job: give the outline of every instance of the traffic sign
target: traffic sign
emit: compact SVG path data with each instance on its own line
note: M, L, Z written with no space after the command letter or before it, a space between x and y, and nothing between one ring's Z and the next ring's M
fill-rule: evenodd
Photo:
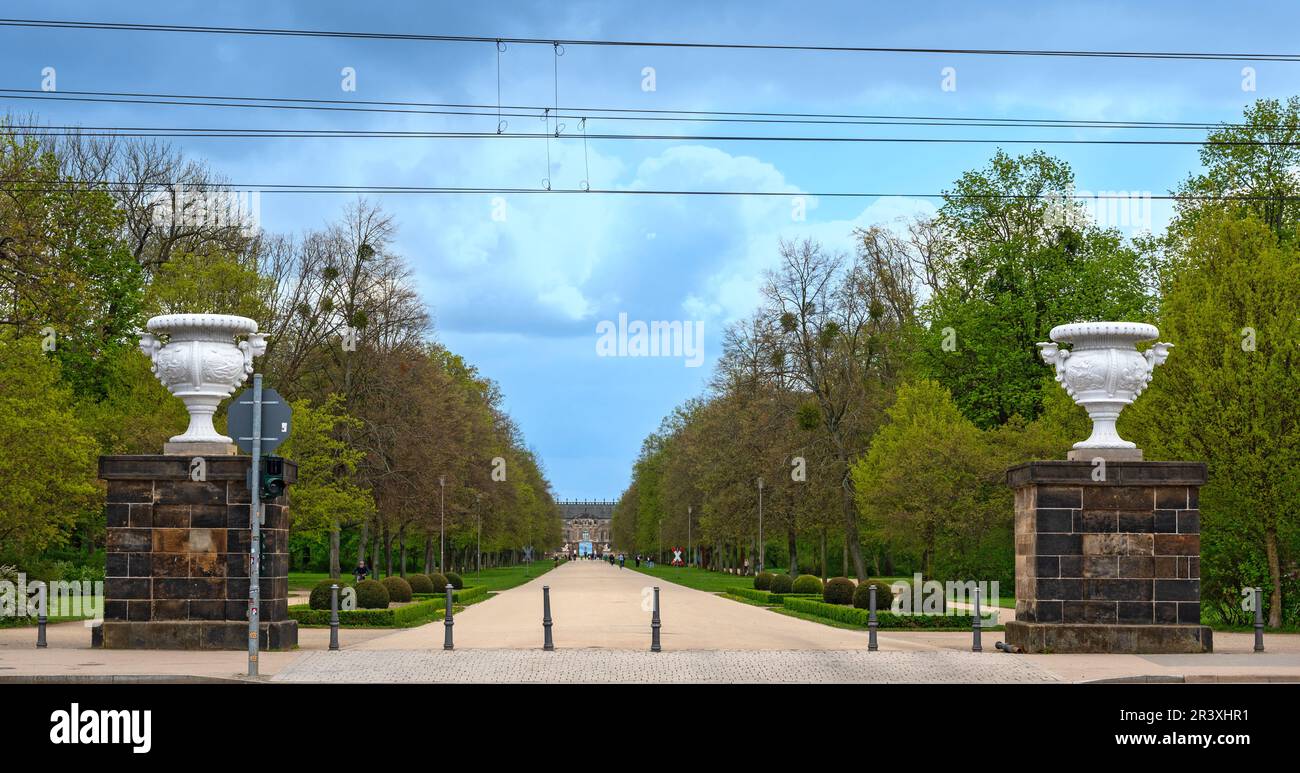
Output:
M276 390L263 387L262 392L261 409L261 454L266 455L271 453L289 436L291 421L291 408ZM227 431L243 451L252 453L253 441L253 412L254 390L249 388L241 392L230 405L228 411Z

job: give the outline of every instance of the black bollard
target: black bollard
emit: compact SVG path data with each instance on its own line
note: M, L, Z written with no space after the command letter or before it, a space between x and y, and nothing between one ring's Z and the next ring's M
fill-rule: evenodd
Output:
M338 584L331 584L331 591L330 639L329 644L329 650L339 650L339 588Z
M37 648L47 648L47 643L46 637L47 615L48 589L47 584L41 582L38 603L38 633L36 645Z
M661 652L660 633L661 624L660 611L659 587L655 585L654 590L652 620L652 635L651 652Z
M972 652L982 652L981 635L981 629L980 592L978 586L974 590L974 607L973 630L973 639Z
M551 611L549 593L549 586L544 586L543 590L544 606L544 616L543 620L544 632L544 651L554 651L554 646L552 636L552 624Z
M453 588L450 583L446 587L445 615L444 624L445 635L444 642L444 650L453 650L453 627L454 623L453 616Z
M869 638L869 642L868 651L878 651L877 635L878 623L876 612L877 603L876 596L876 586L873 584L869 586L869 616L868 620Z
M1259 587L1254 588L1255 604L1255 615L1254 630L1255 634L1254 649L1255 652L1262 652L1265 650L1263 640L1264 629L1263 606L1263 589Z

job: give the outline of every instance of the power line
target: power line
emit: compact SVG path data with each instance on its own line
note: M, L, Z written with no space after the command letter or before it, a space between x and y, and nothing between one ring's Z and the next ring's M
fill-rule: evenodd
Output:
M522 38L492 36L446 35L271 28L95 22L60 20L0 19L0 26L11 27L259 36L388 40L566 46L661 48L847 53L922 54L1039 57L1066 57L1171 60L1246 61L1300 62L1300 54L1151 51L954 48L922 47L892 47L661 41L601 39Z
M603 120L729 123L762 123L946 126L1127 129L1132 128L1208 130L1245 127L1245 123L1198 121L1191 122L1126 120L974 117L738 111L717 111L559 106L559 117L576 120L593 117ZM523 105L490 105L455 103L197 95L94 91L62 91L55 93L31 89L0 88L0 94L16 99L208 107L225 107L414 114L487 116L502 115L512 117L541 118L550 107ZM1286 128L1280 125L1262 125L1254 128Z
M256 184L211 184L211 190L229 192L381 194L491 194L499 195L570 194L727 197L904 198L975 200L1102 200L1203 201L1300 201L1300 196L1243 195L1207 195L1111 193L979 194L832 191L794 191L555 188L419 186L373 185L342 185L291 183ZM191 187L183 182L140 182L105 180L68 180L52 183L16 179L0 179L0 185L26 186L20 190L45 191L75 191L90 187L111 190L152 190L161 192Z
M538 132L295 129L245 128L66 126L14 126L8 127L16 134L24 136L158 138L251 139L541 139L636 141L760 142L806 143L929 144L1064 145L1169 146L1246 146L1291 147L1300 146L1300 141L1123 139L1084 139L1058 138L1036 139L1011 138L911 137L860 137L768 135L635 134L631 133L565 134L550 131Z

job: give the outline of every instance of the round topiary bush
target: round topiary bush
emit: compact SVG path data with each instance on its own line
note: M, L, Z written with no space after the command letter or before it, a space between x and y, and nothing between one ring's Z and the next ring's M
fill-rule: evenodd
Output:
M448 583L447 577L440 573L436 572L428 576L433 587L433 592L438 593L444 593Z
M753 586L755 590L770 590L771 583L774 575L768 572L761 572L755 576Z
M407 581L410 586L413 593L431 593L435 592L433 582L427 574L412 574L407 577Z
M388 592L390 601L401 603L412 601L412 587L405 579L399 576L390 576L381 581Z
M449 572L445 574L446 581L452 585L453 589L459 590L464 588L463 581L460 575L454 572Z
M860 609L869 609L869 587L874 584L876 588L877 610L881 612L889 610L892 604L893 594L890 584L883 580L864 580L858 584L853 595L853 606Z
M326 580L313 587L310 593L309 602L310 609L323 610L331 609L331 585L336 583L339 587L340 606L342 602L344 589L349 584L341 579L339 580Z
M845 605L852 604L856 587L853 581L844 577L837 577L831 579L827 582L823 591L823 599L826 603Z
M823 584L820 578L811 575L804 574L799 576L793 581L792 592L796 594L821 594L823 589Z
M362 581L356 585L356 599L358 607L364 609L384 609L388 607L390 599L388 590L382 582L368 579Z
M793 585L793 580L789 575L782 573L778 573L773 575L770 581L769 589L772 593L783 594L790 593Z

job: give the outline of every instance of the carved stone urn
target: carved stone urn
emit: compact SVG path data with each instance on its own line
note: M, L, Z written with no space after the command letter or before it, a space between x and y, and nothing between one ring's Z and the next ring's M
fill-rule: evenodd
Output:
M233 393L254 370L253 359L266 352L266 335L257 331L258 323L246 317L218 314L170 314L151 318L146 324L147 332L141 334L140 349L152 360L152 371L169 391L184 402L190 417L188 428L183 434L172 437L165 451L184 453L187 448L196 452L212 452L214 444L229 448L232 438L216 433L212 419L219 404Z
M1141 452L1134 443L1122 439L1116 429L1116 421L1122 409L1133 402L1149 384L1155 367L1165 362L1172 344L1158 341L1142 353L1136 350L1136 343L1157 339L1160 331L1153 325L1128 322L1087 322L1056 326L1049 332L1052 342L1038 342L1041 357L1055 368L1056 378L1075 402L1085 408L1092 422L1093 430L1089 438L1074 444L1070 459L1095 457L1096 450L1111 451L1099 455L1114 458L1141 459ZM1072 344L1072 349L1060 349L1061 343Z

